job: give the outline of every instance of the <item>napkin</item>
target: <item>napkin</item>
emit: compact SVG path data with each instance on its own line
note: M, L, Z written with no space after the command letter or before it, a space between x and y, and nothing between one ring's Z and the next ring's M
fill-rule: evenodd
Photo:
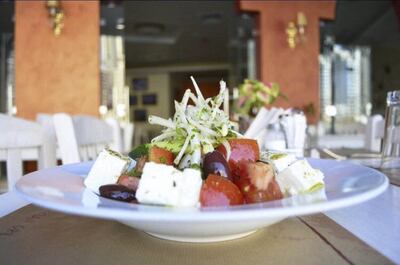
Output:
M269 110L265 108L261 108L254 120L251 124L246 132L245 131L244 137L249 138L257 138L258 135L270 124L271 124L275 123L279 121L279 116L285 112L282 108L272 108Z
M306 132L307 124L305 115L301 112L293 110L290 110L284 114L280 116L280 123L285 135L285 139L287 144L287 149L304 149L305 140L306 136Z

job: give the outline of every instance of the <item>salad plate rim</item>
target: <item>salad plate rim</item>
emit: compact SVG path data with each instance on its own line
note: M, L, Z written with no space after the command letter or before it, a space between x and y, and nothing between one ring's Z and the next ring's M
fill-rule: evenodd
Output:
M193 222L203 222L209 220L249 220L271 218L283 218L322 212L350 206L366 201L375 197L384 192L389 185L388 179L383 173L371 168L342 161L338 161L328 160L332 163L339 163L344 166L359 167L364 170L367 170L374 174L379 180L375 187L365 190L353 195L349 194L349 196L332 200L321 201L303 205L275 206L271 207L271 202L240 205L239 206L217 207L193 208L182 208L136 204L129 204L122 202L113 201L105 198L100 199L117 207L106 207L94 208L86 206L82 204L70 205L61 201L49 201L34 196L24 189L24 182L30 177L45 173L59 174L60 172L75 175L79 175L82 179L82 186L84 177L80 174L64 171L68 168L73 168L77 166L84 166L89 167L92 162L72 164L34 172L24 176L17 182L16 190L19 195L36 205L53 210L65 213L105 219L130 220L145 221L171 221L184 222L189 220ZM311 159L315 161L328 161L324 159ZM290 197L279 200L277 201L290 200Z

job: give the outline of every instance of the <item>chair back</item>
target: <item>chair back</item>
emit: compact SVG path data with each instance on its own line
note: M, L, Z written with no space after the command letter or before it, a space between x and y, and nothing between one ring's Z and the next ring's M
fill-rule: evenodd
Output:
M22 160L37 160L39 169L55 166L56 162L54 149L54 142L51 141L43 128L40 124L30 121L2 114L0 114L0 161L6 161L7 173L8 189L13 191L16 181L23 175L22 166Z
M123 143L122 132L122 128L119 123L115 118L107 118L106 120L107 124L111 126L112 130L113 140L110 146L111 149L121 153L123 152Z
M53 120L53 115L51 114L43 113L39 113L38 115L37 113L36 120L37 122L42 125L49 137L54 138L55 141L56 139L56 135Z
M102 120L96 117L88 115L74 115L73 118L76 136L78 141L79 149L82 161L92 160L96 159L98 154L106 147L110 147L113 142L113 132L112 127Z
M384 123L385 123L384 119L382 115L376 114L378 115L373 115L369 117L367 123L365 133L365 146L364 144L365 149L369 150L370 151L379 152L381 149L381 143L384 136Z
M132 145L134 134L134 124L132 123L126 123L122 125L123 137L123 148L122 152L126 154L128 154L132 149Z
M112 128L105 121L101 120L96 117L88 115L76 115L71 117L70 115L63 113L59 113L54 115L53 119L58 142L60 150L60 153L63 164L76 163L83 161L93 160L96 159L99 152L106 147L110 146L113 141L113 135Z
M53 122L58 144L60 156L63 164L77 163L81 161L78 146L78 142L75 133L73 121L71 116L65 113L58 113L53 115Z

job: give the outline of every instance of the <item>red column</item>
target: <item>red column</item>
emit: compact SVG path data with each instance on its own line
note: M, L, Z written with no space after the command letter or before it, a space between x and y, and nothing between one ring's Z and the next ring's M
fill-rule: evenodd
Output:
M320 19L334 19L335 13L335 1L250 1L240 0L240 7L242 11L259 12L260 52L259 57L261 80L264 82L276 82L280 84L282 92L288 97L288 101L281 99L277 101L276 105L286 108L289 107L303 107L311 103L314 105L316 111L315 115L307 117L309 122L314 123L318 121L320 115L319 74L319 65L318 58L320 50L320 40L319 23ZM290 21L297 22L297 12L303 12L307 19L306 33L304 42L300 43L293 49L288 47L286 29Z

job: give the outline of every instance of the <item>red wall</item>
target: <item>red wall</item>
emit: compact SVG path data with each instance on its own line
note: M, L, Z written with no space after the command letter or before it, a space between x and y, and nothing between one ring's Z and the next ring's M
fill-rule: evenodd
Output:
M319 119L320 108L319 91L319 64L318 60L320 44L319 19L333 19L335 15L335 1L248 1L240 0L240 7L242 11L259 12L260 30L260 77L263 82L275 82L279 83L284 94L288 97L288 101L281 99L277 101L276 105L284 107L302 107L312 102L316 109L316 115L308 117L308 120L313 123ZM307 16L306 41L297 45L295 49L288 48L286 29L289 21L296 21L298 12L302 12Z
M50 24L49 15L44 1L15 1L15 8L15 71L17 116L31 119L35 119L37 113L44 113L67 112L74 114L80 113L98 115L98 108L100 103L99 56L99 1L61 1L65 14L65 24L63 32L57 37L53 35Z

